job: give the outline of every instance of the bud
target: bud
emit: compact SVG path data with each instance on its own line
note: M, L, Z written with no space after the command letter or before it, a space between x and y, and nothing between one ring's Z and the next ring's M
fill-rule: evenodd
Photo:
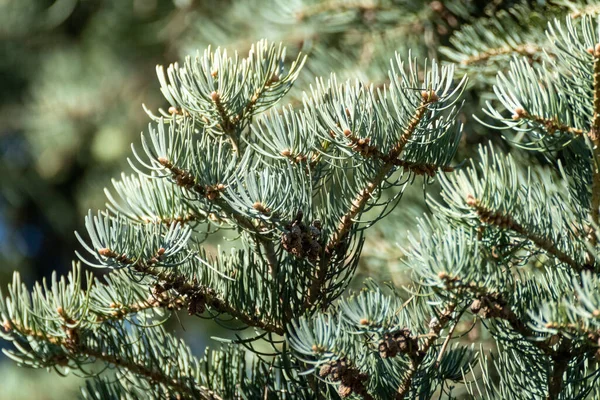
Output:
M291 153L290 149L285 149L281 151L280 154L285 157L290 157L292 153Z
M467 194L466 201L467 205L471 206L469 207L473 207L477 206L478 202L477 201L473 195L469 194L468 196Z
M98 252L101 256L111 258L116 257L116 255L113 251L108 248L100 248L102 249L98 249Z
M352 393L352 388L343 384L341 384L338 389L338 392L341 398L345 398L349 397Z
M481 300L477 299L475 299L472 303L470 307L471 312L475 314L478 314L481 309L482 305L482 304Z
M220 101L220 96L218 92L214 91L210 94L212 101L216 103Z
M319 372L319 376L325 378L323 377L327 377L331 372L332 368L331 364L327 363L320 368Z
M436 102L440 99L434 90L425 91L425 90L421 92L421 95L424 102L431 103Z
M258 201L256 201L252 206L254 209L263 214L269 214L269 209L262 203Z
M523 108L519 107L514 110L514 114L512 115L512 119L514 120L518 120L525 117L527 114L525 110Z

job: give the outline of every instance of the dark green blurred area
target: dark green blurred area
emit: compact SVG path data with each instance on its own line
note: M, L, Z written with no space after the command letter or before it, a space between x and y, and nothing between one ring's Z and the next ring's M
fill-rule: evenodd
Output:
M153 109L166 106L158 89L155 72L155 64L165 64L179 59L185 36L192 30L194 16L203 10L192 1L152 0L5 0L0 2L0 115L3 121L0 131L0 287L4 291L14 271L19 271L29 285L56 270L60 274L68 271L78 245L72 231L82 231L83 216L89 208L102 208L104 203L103 187L110 186L110 178L128 170L126 157L130 154L130 143L135 142L148 122L142 103ZM55 374L18 368L0 354L1 398L47 399L76 397L82 379L72 376L59 380ZM182 325L200 339L191 341L198 352L202 352L213 325L204 323L201 335L194 327L195 321L182 321ZM202 7L210 6L209 2L203 2Z
M168 64L209 45L227 47L245 53L252 42L264 37L285 43L291 56L301 50L309 55L308 62L288 100L295 103L317 75L326 77L334 70L340 79L352 78L379 84L386 82L388 62L396 50L406 58L409 48L419 60L438 56L437 50L462 23L515 2L459 1L394 1L397 6L383 10L354 7L327 7L332 2L288 0L0 0L0 132L0 288L4 291L14 271L19 271L28 285L56 271L61 275L69 270L78 244L72 231L83 231L83 217L87 210L104 208L104 187L110 187L110 178L131 171L127 163L131 143L136 143L149 121L141 104L153 111L170 106L161 96L155 72L156 64ZM81 380L76 378L60 379L43 371L16 370L14 364L0 363L1 388L0 398L47 399L74 397ZM416 216L424 212L422 190L414 192L415 207L402 207L372 234L374 246L368 246L370 262L362 266L362 276L379 273L378 268L399 262L401 255L394 243L399 224L407 228ZM174 319L173 324L196 352L201 352L208 343L206 338L217 331L215 325ZM472 133L466 138L462 153L468 153L479 138Z

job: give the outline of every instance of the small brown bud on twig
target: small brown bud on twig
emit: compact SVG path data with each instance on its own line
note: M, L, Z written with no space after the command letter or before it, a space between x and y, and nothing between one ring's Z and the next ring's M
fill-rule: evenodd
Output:
M178 114L179 114L179 111L177 107L173 106L171 106L170 108L169 106L168 112L173 115Z
M270 212L270 210L262 203L258 201L256 201L252 206L253 208L263 214L268 215Z
M213 102L218 103L220 100L220 96L218 92L214 91L210 95Z
M549 338L548 343L550 346L554 346L559 343L560 337L560 336L556 334L554 335L553 335Z
M474 207L478 205L478 202L476 198L470 194L468 196L467 194L466 201L467 205L471 207Z
M326 377L331 373L332 369L332 365L329 363L326 364L322 366L321 367L319 371L319 376L324 378L325 377Z
M116 257L116 253L111 250L108 248L100 248L102 249L98 249L98 253L102 256L105 257L112 258Z
M159 157L157 160L160 164L168 168L172 165L171 164L167 158L163 157Z
M281 151L280 154L285 157L290 157L292 154L290 149L285 149Z
M370 323L370 322L367 318L363 318L358 322L362 325L369 325Z
M477 299L475 299L472 303L470 307L471 312L475 314L478 314L481 309L482 305L482 304L481 300Z
M267 86L269 86L275 83L279 82L280 78L279 77L275 72L268 81L266 85Z
M352 388L343 384L341 384L338 389L338 394L339 392L340 397L345 398L349 397L352 393Z
M431 103L436 102L440 99L434 90L425 90L421 92L421 95L424 102Z
M523 118L526 117L527 114L525 110L524 109L519 107L514 110L514 114L512 115L512 119L514 120L518 120Z
M11 322L7 319L3 321L2 327L5 332L8 332L12 330L12 326Z

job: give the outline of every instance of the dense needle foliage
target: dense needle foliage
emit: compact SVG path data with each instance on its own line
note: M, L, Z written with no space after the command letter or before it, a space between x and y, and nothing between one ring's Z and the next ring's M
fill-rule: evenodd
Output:
M477 6L468 2L418 4L398 2L298 2L295 17L305 23L352 26L363 36L373 35L372 25L385 32L406 9L418 16L428 44L390 54L387 76L379 75L375 64L372 79L320 76L319 45L300 53L267 39L256 42L243 53L212 46L167 67L157 67L159 85L168 107L146 111L152 122L133 145L128 169L106 189L106 207L85 216L85 230L75 234L83 249L68 276L56 275L31 289L17 275L0 300L0 336L13 345L4 352L21 365L84 375L83 398L301 399L328 398L403 399L408 398L589 399L600 397L600 261L600 16L594 3L511 4L489 16L476 17ZM216 341L200 358L164 324L180 311L215 321L236 332L235 339ZM401 242L388 272L356 273L383 269L368 259L380 242ZM465 149L464 132L489 135L476 150ZM412 222L397 218L399 209L413 207L421 215ZM427 191L427 205L420 210L414 191ZM216 250L206 242L226 235L228 242ZM387 50L389 42L371 43L371 51ZM345 53L330 44L331 58ZM442 49L436 45L457 28ZM404 29L399 33L413 39L414 33ZM429 52L445 61L425 59ZM425 10L443 18L419 15ZM458 18L472 22L459 28ZM464 112L478 108L473 119Z

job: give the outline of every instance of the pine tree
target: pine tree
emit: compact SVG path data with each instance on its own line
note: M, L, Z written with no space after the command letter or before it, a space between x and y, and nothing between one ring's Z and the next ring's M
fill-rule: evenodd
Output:
M372 399L441 397L579 399L599 397L600 298L597 255L600 204L600 20L586 15L594 9L590 4L572 15L551 21L545 38L539 35L547 22L541 17L524 30L513 30L531 9L523 6L461 30L444 52L461 67L396 55L391 61L387 84L319 78L306 88L300 104L278 106L300 76L306 57L287 58L284 46L263 40L254 44L246 56L210 48L183 63L157 69L161 90L171 107L149 114L152 121L129 159L134 174L123 174L106 193L107 209L86 216L86 233L76 234L85 250L67 277L55 276L29 290L16 273L6 296L0 296L1 335L15 347L5 353L23 366L76 372L90 378L82 390L83 398L359 398ZM369 278L358 291L348 289L374 226L408 201L402 194L422 182L429 188L428 207L403 250L403 269L413 281L400 286ZM478 117L483 127L502 130L513 147L530 150L533 156L504 154L495 144L483 145L467 166L454 163L463 128L461 109L469 91L483 90L496 70L495 97ZM163 322L180 309L246 332L197 358L187 345L164 328ZM206 248L206 239L229 232L232 244L213 253ZM111 271L100 278L83 269L82 264Z

